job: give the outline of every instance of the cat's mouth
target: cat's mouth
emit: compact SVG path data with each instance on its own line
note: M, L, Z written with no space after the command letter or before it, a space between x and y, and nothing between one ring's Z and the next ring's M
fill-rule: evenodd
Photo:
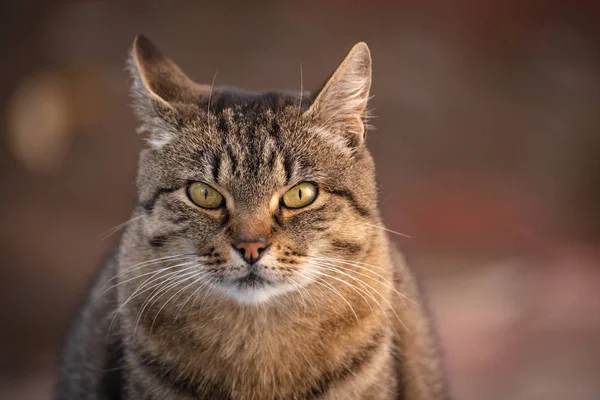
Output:
M269 279L260 274L257 269L250 269L247 274L241 277L234 279L233 282L237 285L239 289L255 289L264 287L269 286L274 283Z
M296 285L281 278L282 277L272 273L271 269L263 265L256 264L245 268L237 274L222 277L215 286L218 289L242 303L251 304L261 303L275 296L294 290Z

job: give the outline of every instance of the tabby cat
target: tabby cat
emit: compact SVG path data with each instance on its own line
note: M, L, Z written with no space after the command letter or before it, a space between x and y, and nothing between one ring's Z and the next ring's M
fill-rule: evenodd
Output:
M118 246L98 274L87 301L72 328L64 353L55 399L190 399L221 400L318 399L435 400L448 399L438 352L413 276L387 237L379 214L373 161L365 145L368 97L371 83L371 55L366 43L357 43L324 86L313 94L276 92L255 93L194 83L143 35L136 38L128 65L132 73L134 108L149 142L140 157L137 181L138 201Z

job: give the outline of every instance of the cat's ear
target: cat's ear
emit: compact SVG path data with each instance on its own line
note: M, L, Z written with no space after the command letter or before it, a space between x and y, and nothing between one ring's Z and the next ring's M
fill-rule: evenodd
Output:
M155 147L159 147L169 142L174 134L171 122L176 109L179 105L192 103L210 91L210 87L206 85L200 85L194 82L171 60L163 55L157 47L145 36L140 35L135 38L128 62L128 66L133 80L131 90L134 103L134 109L142 124L140 131L149 133L148 142Z
M199 85L194 82L171 60L163 55L160 51L145 35L140 35L135 38L130 58L130 68L134 81L134 89L143 92L136 94L149 97L168 107L172 107L175 103L188 101L192 100L205 91L209 89L207 85Z
M342 134L355 146L363 144L366 133L365 122L371 82L371 57L369 49L366 43L360 42L353 47L344 60L318 93L312 105L306 113L331 129Z

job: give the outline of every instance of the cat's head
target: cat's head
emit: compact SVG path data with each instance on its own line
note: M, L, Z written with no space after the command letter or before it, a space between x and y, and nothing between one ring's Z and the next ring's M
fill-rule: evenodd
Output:
M366 43L357 44L322 88L313 94L272 92L254 93L194 83L169 59L163 56L149 40L142 36L136 39L129 64L133 77L134 108L147 135L148 146L142 151L137 182L140 207L140 235L136 247L147 260L174 257L185 254L193 258L186 266L189 274L242 302L257 303L297 289L312 282L326 281L331 273L326 267L336 259L351 262L363 259L371 249L371 225L378 221L377 196L372 159L365 145L367 104L371 82L371 57Z

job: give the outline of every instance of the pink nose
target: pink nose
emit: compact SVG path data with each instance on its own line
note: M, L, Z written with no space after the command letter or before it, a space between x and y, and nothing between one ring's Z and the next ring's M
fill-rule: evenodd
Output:
M248 264L253 264L257 262L268 245L265 237L263 235L249 239L241 238L237 240L234 244L234 246L242 256Z

